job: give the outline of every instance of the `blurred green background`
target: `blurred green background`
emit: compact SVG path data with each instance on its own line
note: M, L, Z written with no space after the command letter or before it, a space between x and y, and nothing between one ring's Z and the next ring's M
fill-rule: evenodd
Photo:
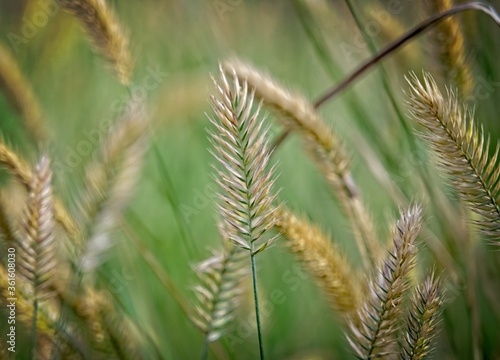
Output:
M218 61L236 55L267 71L283 83L313 100L371 55L344 0L253 1L249 0L181 1L147 0L143 1L111 1L120 20L130 31L132 53L136 61L132 91L141 92L147 97L152 125L152 141L139 186L125 215L128 231L117 230L118 244L100 271L111 293L140 328L148 358L183 359L199 358L203 339L144 258L144 249L149 251L188 302L194 299L190 290L197 281L191 266L210 255L210 248L220 248L213 197L215 190L207 137L211 72L216 74ZM449 254L453 271L440 262L436 267L443 272L451 289L435 356L439 359L472 359L473 329L466 286L472 282L480 311L481 349L485 358L500 358L500 308L498 302L500 265L497 249L484 242L479 242L463 223L456 196L442 182L423 143L414 136L404 103L405 75L412 70L420 74L422 69L431 71L441 85L454 85L443 80L442 69L429 52L429 44L437 34L431 31L408 44L320 110L345 143L353 159L355 177L374 216L381 239L390 239L390 227L399 207L413 199L427 204L427 225L440 241L424 233L420 268L429 268L435 262L435 252ZM73 17L59 10L49 15L46 23L20 43L12 43L9 33L23 36L23 26L44 8L46 1L0 1L0 34L2 43L12 51L39 98L53 142L45 145L56 167L56 192L73 208L76 194L83 188L84 168L98 144L92 136L103 122L115 118L127 92L88 45L84 34ZM302 269L281 241L257 257L264 319L264 343L268 359L342 359L351 356L338 316L330 310L319 289ZM360 266L351 230L328 186L304 150L300 139L292 134L274 156L279 164L281 200L328 231L356 266ZM500 129L498 118L500 99L500 30L484 13L468 12L456 17L462 22L466 44L465 50L475 83L465 100L476 108L476 117L496 144ZM422 2L402 0L398 1L356 1L364 29L376 48L380 48L427 16ZM252 300L249 293L246 307L232 331L222 339L217 357L232 359L258 358L257 336L254 330ZM6 99L0 96L0 130L2 138L33 163L36 159L37 147L30 141L17 114ZM379 180L385 175L401 193L401 202L394 198L394 189ZM156 80L149 90L143 87L143 80L153 72ZM475 268L468 267L468 257L474 257ZM277 136L282 129L275 125L272 132ZM140 252L130 236L142 244ZM274 114L268 114L268 122L274 123ZM499 2L491 2L500 10Z

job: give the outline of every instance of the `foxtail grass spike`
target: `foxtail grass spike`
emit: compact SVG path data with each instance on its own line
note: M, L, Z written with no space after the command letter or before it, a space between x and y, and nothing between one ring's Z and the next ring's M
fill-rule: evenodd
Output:
M400 316L403 310L404 302L404 296L409 287L408 275L414 266L417 250L416 239L422 224L422 209L418 206L414 206L409 209L401 212L400 218L396 224L393 236L393 246L376 276L370 283L368 298L357 314L360 320L359 324L353 323L350 327L351 333L347 338L356 356L361 359L370 359L393 355L395 351L396 336L400 326Z
M426 129L420 136L429 143L439 159L438 165L443 172L447 174L453 187L466 202L471 210L480 215L481 219L475 222L483 234L496 241L500 240L500 206L498 201L500 194L500 166L498 166L498 147L490 154L489 137L485 135L483 128L474 123L473 113L463 106L453 91L447 90L447 97L443 96L430 74L424 73L423 81L419 80L413 72L407 80L410 85L410 90L408 94L408 105L412 115L419 124Z
M37 341L37 327L38 310L41 301L54 295L49 290L56 275L57 261L57 250L54 235L54 226L51 179L52 175L49 159L43 155L36 167L30 186L26 208L18 236L18 249L19 257L17 263L19 275L23 278L27 286L28 293L33 302L32 336L33 346L33 357L39 350L40 341Z
M218 340L228 329L234 319L236 311L240 305L243 292L245 291L244 280L249 276L248 257L248 253L240 247L230 244L227 239L223 239L224 249L220 252L215 252L213 256L198 264L195 268L195 270L200 282L194 289L197 300L194 313L191 319L204 335L207 343Z
M108 5L105 0L57 0L60 5L66 10L75 16L81 23L89 38L90 42L99 54L110 64L120 81L125 85L129 84L133 69L133 61L129 47L129 39L127 33L119 22L114 12Z
M401 359L406 360L419 360L428 356L432 350L432 341L437 334L439 322L439 318L444 302L444 298L441 281L432 273L425 279L423 283L415 288L413 296L411 300L411 308L406 321L406 331L404 338L401 342Z
M279 211L280 219L275 226L286 241L292 251L324 292L333 308L344 318L355 321L361 302L362 287L358 276L345 257L322 230L305 219L297 216L283 205Z
M275 181L274 174L275 166L267 170L270 158L269 143L267 136L268 130L263 128L264 120L259 116L260 106L255 110L252 109L253 105L254 92L249 90L247 81L240 83L236 75L232 73L234 84L230 85L222 68L220 83L215 82L218 97L212 96L213 110L216 116L210 119L215 129L211 134L211 142L215 151L211 152L221 167L214 167L217 174L216 180L221 189L219 207L220 213L226 225L222 227L224 236L235 244L255 254L263 250L270 245L273 239L264 240L265 236L276 222L275 206L271 206L277 195L271 191Z
M468 96L474 86L474 81L471 66L469 60L467 59L465 39L459 18L451 17L442 21L431 35L431 40L432 44L431 49L431 54L437 61L437 67L441 68L444 80L448 83L455 84L463 97ZM454 3L452 0L429 0L424 3L431 14L443 12L453 7Z
M361 198L359 189L351 174L350 160L344 145L306 98L300 94L291 92L267 75L259 71L250 65L236 59L232 59L225 62L224 66L227 71L234 71L239 80L248 82L249 86L255 89L256 96L263 100L265 104L273 109L278 113L278 117L289 130L297 130L301 135L304 141L318 167L332 187L342 206L346 215L351 223L357 245L366 269L378 263L381 253L376 228L368 211Z
M30 291L35 299L40 298L48 294L47 291L51 285L56 270L57 260L57 252L56 243L54 237L54 225L51 178L52 178L48 157L42 156L36 168L31 184L25 212L20 229L18 242L19 244L19 272L32 287Z
M86 169L87 182L80 206L80 222L83 226L84 239L80 246L81 254L81 268L85 273L94 269L103 261L104 254L113 244L110 233L118 224L121 218L121 212L125 207L130 199L140 174L143 160L147 147L148 131L148 118L142 103L132 100L107 137L101 145L99 156Z
M220 188L218 208L223 221L222 230L222 237L227 239L237 246L247 251L250 257L260 357L264 360L264 350L262 336L256 273L255 256L268 247L276 237L269 237L268 233L277 222L276 207L272 205L277 195L273 191L275 166L268 169L270 158L268 128L263 127L264 120L259 116L260 106L253 110L254 91L250 91L246 81L240 82L235 72L231 70L232 84L230 84L221 65L219 82L215 81L216 96L212 96L212 107L216 117L210 119L214 129L211 133L212 153L221 167L214 167L217 174L216 180Z
M16 180L22 184L27 191L29 191L33 176L31 168L27 164L26 162L4 143L5 142L0 141L0 166L7 170ZM54 199L54 215L55 219L64 229L67 232L71 239L76 239L78 236L78 228L73 219L64 206L58 199Z
M1 42L0 44L0 88L4 93L7 99L15 110L20 114L24 122L24 125L34 144L45 144L49 137L46 125L43 121L41 107L30 83L25 77L13 55Z

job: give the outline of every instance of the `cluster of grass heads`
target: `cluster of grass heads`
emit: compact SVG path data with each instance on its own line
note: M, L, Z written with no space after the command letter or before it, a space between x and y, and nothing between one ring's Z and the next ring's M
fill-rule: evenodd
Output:
M498 42L500 19L493 6L480 2L429 1L417 3L294 1L289 4L219 1L201 5L194 2L114 4L101 0L50 0L50 13L44 1L31 0L15 5L0 2L7 41L0 42L0 87L4 95L0 104L0 180L0 275L0 357L25 359L316 358L494 358L500 355L498 340L500 263L496 254L500 222L498 148L489 144L499 131L495 128ZM8 342L11 291L16 296L15 346ZM47 20L27 36L26 26L43 15ZM315 100L304 94L337 84ZM12 257L15 253L15 281L11 275ZM282 82L299 84L292 91ZM377 73L359 81L375 67Z

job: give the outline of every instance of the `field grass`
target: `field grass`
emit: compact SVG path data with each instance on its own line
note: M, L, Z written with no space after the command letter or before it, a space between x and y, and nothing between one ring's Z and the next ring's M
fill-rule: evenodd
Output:
M50 1L30 0L16 3L0 0L0 64L4 52L11 54L40 105L44 138L33 139L33 132L9 95L4 75L0 75L0 131L2 140L34 169L42 152L51 159L54 194L79 222L83 193L91 189L88 165L102 156L101 145L109 134L107 124L119 117L132 95L142 99L148 117L147 150L136 185L122 194L131 197L112 217L111 236L115 245L100 257L95 272L82 279L109 301L124 323L117 322L131 340L141 359L192 359L201 357L204 337L187 315L196 303L192 288L199 283L193 266L212 255L211 249L222 250L217 224L221 217L216 207L218 188L215 179L208 130L214 130L207 116L214 117L209 98L215 91L210 75L218 78L218 64L236 55L312 102L382 47L435 11L415 1L199 1L154 1L128 2L108 1L130 40L130 53L135 65L129 86L114 75L114 65L89 44L88 37L76 17L56 5L52 13L44 10ZM422 79L422 69L432 75L445 95L445 87L458 88L461 103L475 108L474 123L484 126L493 156L500 132L498 117L500 98L500 28L485 13L470 11L450 17L459 27L463 44L453 50L451 36L440 26L416 38L373 68L347 89L317 110L342 142L352 163L352 176L360 190L362 201L373 220L377 245L392 250L392 233L400 211L415 202L423 205L423 228L420 232L416 267L408 273L408 288L420 283L431 270L442 279L445 301L433 346L435 359L497 359L500 355L499 260L496 235L482 234L471 222L481 219L466 204L437 165L437 155L415 131L426 131L410 116L407 78L412 70ZM346 335L350 334L342 313L332 309L323 289L288 247L285 238L278 238L272 246L256 256L264 351L267 359L353 359ZM278 161L276 189L281 189L279 199L288 208L320 227L343 253L364 284L374 277L375 269L365 270L353 230L354 221L344 214L346 208L310 156L299 131L293 131L272 155L272 161ZM236 318L223 337L210 345L209 359L257 359L259 355L253 296L250 285L242 297ZM26 204L26 190L2 167L0 201L7 220L16 230ZM33 358L31 322L23 323L19 304L15 355L5 349L0 357L21 359ZM283 132L281 116L263 102L272 141ZM55 232L61 258L71 258L71 241L58 226ZM1 349L7 348L8 314L3 295L0 315ZM90 328L83 338L84 346L97 347L89 317L76 325ZM0 231L0 262L5 268L10 240ZM43 14L47 20L26 36L26 22L32 23ZM347 4L352 4L367 38L363 38ZM74 269L67 263L58 268L62 277ZM112 352L102 358L136 358ZM464 64L454 63L458 55L446 51L463 52ZM104 170L116 175L116 169L104 161ZM92 227L103 218L95 217L88 231L100 232ZM460 70L470 72L470 78L457 76ZM88 294L75 292L82 302ZM490 3L500 11L500 1ZM39 350L40 359L48 352Z

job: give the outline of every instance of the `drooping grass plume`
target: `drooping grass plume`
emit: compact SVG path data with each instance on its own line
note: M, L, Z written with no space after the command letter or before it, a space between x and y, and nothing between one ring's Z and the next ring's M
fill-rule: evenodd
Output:
M356 322L356 317L362 301L362 288L360 280L346 258L327 235L318 227L312 224L304 218L297 216L283 205L278 211L280 220L276 223L276 227L287 241L291 250L316 281L327 297L332 307L344 318Z
M24 280L27 285L27 291L33 302L33 322L32 326L33 352L36 353L37 341L36 343L37 318L39 302L54 295L48 291L53 281L57 266L57 249L54 237L54 225L51 181L52 177L52 172L50 168L50 163L47 157L42 156L37 166L31 183L25 212L18 236L18 258L17 265L19 274Z
M377 232L370 215L361 199L359 190L350 172L350 159L341 141L326 123L308 100L300 94L291 92L276 82L269 76L238 60L234 59L226 62L224 66L227 71L234 71L241 81L247 81L250 86L255 89L256 96L260 98L269 106L278 113L278 117L289 130L298 130L304 140L305 144L319 168L331 185L351 223L357 244L366 268L378 262L381 251L377 236Z
M442 285L440 279L435 277L433 273L425 279L423 283L415 288L411 302L411 308L406 323L406 332L401 344L401 359L408 360L417 360L422 359L428 356L432 350L432 340L437 334L437 327L439 323L439 316L444 302Z
M234 319L236 311L241 304L242 296L245 290L244 282L249 272L247 261L249 256L246 251L240 247L229 243L228 239L223 239L224 249L220 252L215 252L213 256L203 261L196 266L195 270L200 282L194 289L195 294L198 301L191 319L199 329L205 335L204 354L205 358L207 349L209 343L218 340L228 330L229 326Z
M430 145L439 158L439 168L448 175L453 187L465 201L471 210L480 215L482 219L475 221L481 231L493 240L500 240L500 206L498 200L500 192L500 168L498 164L498 147L490 157L489 137L485 137L483 128L475 124L472 112L462 105L454 92L447 90L447 98L444 98L430 74L424 73L423 82L419 81L416 75L412 74L407 80L411 86L408 95L408 103L411 113L418 123L426 129L425 133L420 134Z
M220 188L218 208L223 222L221 227L222 237L227 239L235 245L247 251L250 255L260 355L264 359L256 276L255 255L267 248L274 239L267 236L268 231L273 227L277 220L276 209L273 205L276 195L273 191L275 165L271 169L267 169L270 160L269 141L267 136L268 130L263 127L264 120L259 116L260 106L253 111L254 91L250 91L246 81L241 82L232 70L233 85L229 83L221 66L219 82L214 80L217 96L212 96L212 107L216 117L209 119L215 128L211 134L211 142L214 149L213 154L221 168L214 167L217 173L216 180Z
M107 4L105 0L57 0L60 5L76 17L81 23L89 38L90 43L93 45L97 52L109 62L120 81L125 85L129 84L133 69L133 62L129 47L129 39L127 33L116 17L115 13Z
M465 40L459 19L455 17L451 17L442 21L430 35L432 55L436 60L437 66L441 68L442 75L445 82L453 84L459 89L462 96L465 97L469 95L474 85L474 81L470 62L467 58ZM440 13L453 7L454 2L451 0L426 0L425 5L429 14Z
M122 114L101 145L98 157L86 169L86 186L79 204L79 222L82 227L83 243L78 245L81 257L81 266L83 271L91 271L103 261L102 256L113 244L109 233L119 223L121 214L131 197L141 171L143 159L147 148L148 128L148 117L142 103L132 100Z
M418 206L414 206L409 209L402 211L394 229L393 240L393 246L375 278L370 282L370 292L365 303L358 313L360 320L359 326L354 323L350 326L351 334L347 338L357 357L361 359L368 359L387 356L395 352L396 335L399 329L399 317L403 309L403 297L409 287L408 275L414 265L417 252L416 239L422 225L422 209Z
M19 113L23 120L25 129L35 144L44 143L49 138L46 126L43 121L41 107L31 85L22 72L16 60L6 46L0 43L0 88L14 109Z

